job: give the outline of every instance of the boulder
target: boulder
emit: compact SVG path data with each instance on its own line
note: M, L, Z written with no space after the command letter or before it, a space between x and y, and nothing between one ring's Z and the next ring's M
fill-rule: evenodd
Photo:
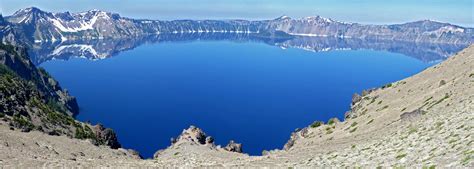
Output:
M400 119L403 121L410 121L414 119L415 119L425 113L424 112L424 111L420 109L416 109L410 112L405 112L400 115Z
M226 150L232 152L242 153L243 152L242 149L242 144L234 142L235 141L231 140L230 141L227 145L227 146L223 148Z

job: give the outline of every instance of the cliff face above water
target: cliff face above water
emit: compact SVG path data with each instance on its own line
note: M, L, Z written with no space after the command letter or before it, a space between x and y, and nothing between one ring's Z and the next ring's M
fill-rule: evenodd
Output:
M0 44L0 119L1 117L0 125L9 126L11 130L19 129L23 132L28 132L35 130L52 135L64 135L70 137L81 139L87 139L97 145L106 145L116 149L120 147L114 132L110 129L106 129L101 125L94 126L90 124L83 123L75 120L74 117L80 111L75 98L69 95L67 91L61 88L58 82L53 79L45 70L36 68L30 61L24 48Z

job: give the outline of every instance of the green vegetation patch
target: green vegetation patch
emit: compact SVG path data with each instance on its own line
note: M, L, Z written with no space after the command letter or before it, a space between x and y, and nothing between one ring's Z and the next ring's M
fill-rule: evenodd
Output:
M18 128L25 129L23 130L29 131L33 129L34 129L34 125L27 119L25 117L18 114L17 114L13 116L13 125Z
M423 102L427 102L432 99L433 99L433 96L430 97Z
M435 169L436 167L436 165L432 165L430 166L426 167L428 166L423 166L422 169Z
M388 84L387 84L383 86L382 85L382 89L389 88L393 86L393 85L394 84L390 83Z
M375 96L373 99L372 97L371 103L370 101L369 105L375 102L376 100Z
M412 134L417 132L418 131L417 128L413 127L410 127L409 130L408 134Z
M380 111L388 108L390 106L386 105L384 106L383 107L376 110L376 111Z
M326 134L330 134L334 132L331 130L327 130Z
M316 121L314 122L309 126L312 128L316 128L324 124L324 122L320 121Z
M351 125L351 127L353 127L357 125L358 123L357 122L353 122Z
M94 133L91 128L87 125L83 125L80 123L76 123L75 125L76 129L75 134L75 138L82 139L96 139L96 137Z
M331 125L335 124L337 121L340 121L336 118L331 118L330 120L329 118L328 124Z
M396 156L396 159L399 160L407 156L407 155L405 152L404 154L400 154Z
M444 97L437 101L429 107L427 108L429 109L438 104L449 98L449 94L447 92Z

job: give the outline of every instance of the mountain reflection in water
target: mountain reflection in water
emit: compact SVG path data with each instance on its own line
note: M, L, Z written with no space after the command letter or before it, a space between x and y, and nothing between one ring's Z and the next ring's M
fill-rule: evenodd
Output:
M468 46L465 44L446 44L422 43L368 39L347 38L325 37L308 37L298 36L291 38L270 39L258 37L251 34L212 33L190 33L188 34L163 34L144 37L125 39L101 39L77 41L71 41L52 43L36 43L30 51L31 60L37 65L52 59L56 59L67 60L73 57L80 57L92 60L104 59L112 57L121 52L133 49L141 45L153 43L176 42L209 41L257 42L264 43L270 45L279 47L283 49L290 48L297 48L315 52L322 52L336 50L352 50L367 49L379 51L386 51L394 53L398 53L415 58L424 62L435 62L443 60Z

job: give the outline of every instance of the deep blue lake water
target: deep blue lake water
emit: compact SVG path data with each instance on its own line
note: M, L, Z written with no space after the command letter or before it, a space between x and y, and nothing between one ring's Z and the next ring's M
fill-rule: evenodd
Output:
M101 123L115 130L123 147L137 150L145 157L151 157L154 152L170 145L170 138L178 136L184 128L195 125L201 128L209 135L213 136L218 144L225 145L232 139L242 143L245 152L257 156L263 151L282 147L294 129L304 127L316 120L326 121L333 116L343 120L344 112L348 110L352 94L368 88L378 87L390 82L396 81L417 73L433 64L400 54L381 51L365 50L351 50L320 52L313 52L292 48L284 49L262 43L252 42L239 43L228 41L192 41L190 42L173 42L146 44L106 59L93 61L85 59L53 60L42 63L43 67L77 98L81 109L78 118L83 121L89 120L93 123Z

